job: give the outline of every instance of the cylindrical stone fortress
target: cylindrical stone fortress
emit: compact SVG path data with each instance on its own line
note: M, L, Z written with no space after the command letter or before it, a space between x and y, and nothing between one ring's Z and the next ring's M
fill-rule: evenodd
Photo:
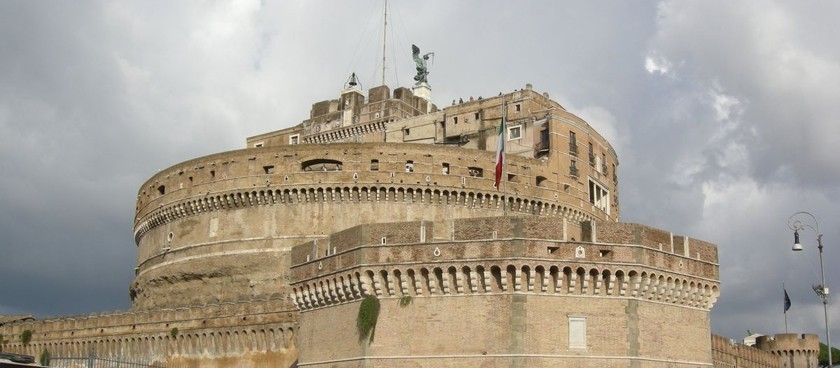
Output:
M295 127L249 139L250 148L211 155L177 164L154 175L139 189L134 232L138 250L136 277L130 289L135 309L183 306L274 297L287 294L290 247L362 224L415 220L440 221L511 214L564 218L570 238L580 237L580 221L599 220L614 221L618 218L616 156L609 143L583 121L548 98L528 89L493 98L461 104L429 115L415 111L407 117L406 89L398 89L394 98L366 103L359 111L360 123L339 126L319 123L334 112L321 103L314 104L312 118ZM500 189L494 186L495 153L503 101L506 107L506 168ZM443 239L449 236L443 227L431 236ZM372 101L377 98L382 87L371 91ZM302 142L321 142L330 144L294 144Z

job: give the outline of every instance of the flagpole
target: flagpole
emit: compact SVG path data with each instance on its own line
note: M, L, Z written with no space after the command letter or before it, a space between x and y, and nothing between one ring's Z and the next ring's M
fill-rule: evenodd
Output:
M504 129L503 129L501 137L503 140L502 150L501 154L502 158L502 168L503 194L503 216L506 217L507 191L507 176L506 171L507 161L505 157L506 148L507 146L504 141L506 138L506 129L505 125L506 111L506 106L505 97L503 94L502 99L502 118L501 122Z
M784 282L783 283L783 291L785 296L784 305L784 313L785 329L785 333L788 333L788 324L787 315L786 313L789 308L790 303L789 302L789 298L786 292L786 290Z

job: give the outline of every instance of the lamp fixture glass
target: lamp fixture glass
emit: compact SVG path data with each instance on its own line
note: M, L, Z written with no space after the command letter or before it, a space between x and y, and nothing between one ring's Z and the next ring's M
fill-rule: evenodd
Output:
M799 237L798 230L795 230L794 233L794 244L792 248L793 251L799 251L803 250L803 246L801 245Z

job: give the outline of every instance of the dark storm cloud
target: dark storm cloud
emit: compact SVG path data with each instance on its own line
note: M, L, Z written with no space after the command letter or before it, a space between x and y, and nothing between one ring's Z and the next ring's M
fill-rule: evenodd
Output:
M531 84L588 121L612 142L619 156L622 218L719 243L723 295L712 313L714 331L736 339L751 331L770 333L781 332L781 283L785 281L794 304L789 314L792 330L821 332L821 305L809 286L819 280L813 231L802 236L808 250L792 254L786 216L802 208L818 215L825 236L827 264L837 264L840 254L833 245L840 236L832 222L840 213L832 204L838 199L840 125L835 123L835 106L840 94L840 53L832 27L839 13L836 4L822 1L807 7L770 1L733 4L707 1L651 2L605 5L596 2L392 1L386 80L391 87L410 85L414 66L409 53L412 42L434 55L430 78L437 106L447 106L453 99L495 95ZM133 274L135 248L131 238L134 203L139 186L156 171L196 156L243 147L244 137L290 126L306 118L312 102L334 98L352 71L358 74L365 89L380 84L382 2L270 2L246 1L205 3L139 2L0 2L0 219L3 255L0 259L0 313L29 312L44 316L128 308L127 288ZM829 285L838 285L840 276L829 269ZM840 308L831 308L834 320L840 319Z

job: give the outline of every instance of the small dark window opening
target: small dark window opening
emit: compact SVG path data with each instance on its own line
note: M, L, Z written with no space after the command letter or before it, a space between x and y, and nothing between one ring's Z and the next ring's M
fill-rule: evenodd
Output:
M515 106L515 110L516 112L520 112L521 110L521 104L516 104Z
M414 162L411 160L407 160L405 166L405 172L409 173L414 172Z
M483 169L478 167L470 167L468 168L469 172L469 176L474 177L483 177Z
M454 117L453 120L454 124L458 124L458 117Z
M543 176L537 176L536 179L536 186L541 187L545 186L545 184L547 180L547 178Z
M214 179L215 178L215 174L216 174L215 170L212 170L210 171L211 179Z
M267 166L263 166L263 167L265 174L273 174L275 170L275 167L272 165L265 165Z
M479 119L479 113L477 112L475 113L474 114L474 118L477 122Z
M370 163L370 170L373 171L378 171L379 169L379 160L377 159L372 159Z
M302 171L310 172L313 171L342 171L342 162L337 160L323 159L315 159L302 162L301 167Z
M450 172L450 167L448 163L442 163L442 171L444 175L448 175Z
M157 189L160 195L164 195L165 193L165 187L164 185L160 185Z

